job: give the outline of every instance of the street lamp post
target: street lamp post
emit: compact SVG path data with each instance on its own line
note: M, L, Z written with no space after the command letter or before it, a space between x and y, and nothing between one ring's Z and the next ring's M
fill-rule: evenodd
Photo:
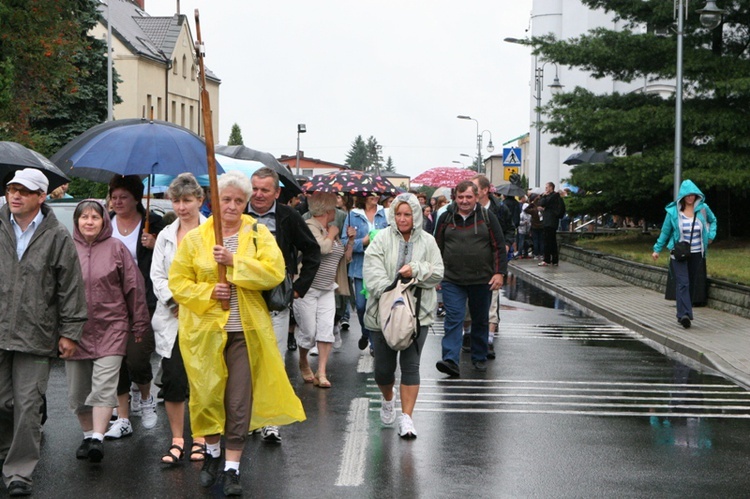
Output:
M675 125L674 164L674 179L673 192L675 201L678 201L681 182L682 158L682 116L683 94L683 40L685 11L687 7L687 1L678 0L677 9L677 53L676 60ZM725 11L718 8L713 0L708 0L704 8L696 11L700 14L700 22L706 29L713 30L720 24Z
M542 97L541 94L543 86L544 68L547 64L551 64L555 66L555 77L552 84L548 86L554 96L561 91L563 87L559 80L559 69L556 63L549 61L544 62L540 67L538 64L538 59L536 55L534 59L535 85L536 117L535 129L535 187L540 187L541 183L541 106ZM508 37L504 41L517 44L527 45L528 40L524 40Z
M300 175L300 133L306 133L306 124L297 124L297 137L296 160L296 175Z
M484 133L488 133L490 138L488 143L487 150L490 153L494 151L494 146L492 140L491 132L488 130L479 131L479 125L478 120L465 115L458 115L457 118L459 119L470 120L475 121L477 129L477 173L483 173L482 148L482 140Z

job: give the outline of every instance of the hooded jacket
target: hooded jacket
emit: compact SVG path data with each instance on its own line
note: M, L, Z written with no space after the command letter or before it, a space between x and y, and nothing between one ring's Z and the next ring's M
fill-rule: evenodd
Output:
M146 334L150 326L150 321L146 298L145 284L141 272L124 244L112 236L113 229L110 218L104 213L102 229L93 242L87 242L76 224L74 228L74 240L81 266L86 295L88 317L77 349L71 360L94 359L116 355L126 355L127 336L131 331L138 339Z
M457 204L451 204L438 220L435 237L443 258L445 269L445 280L458 285L467 285L488 284L494 274L507 274L506 246L502 229L496 216L478 204L466 219L459 215Z
M364 255L363 276L371 299L367 299L367 306L364 321L367 328L380 331L379 299L387 287L394 282L398 272L400 256L405 255L405 263L411 266L413 276L417 281L416 285L422 289L419 314L420 326L427 326L433 324L437 307L437 298L436 287L443 278L444 267L438 246L432 236L423 230L423 214L417 198L413 194L405 193L396 197L387 211L387 218L390 225L376 236L368 247ZM412 209L413 219L413 228L408 243L396 226L395 211L402 202L407 202Z
M168 276L169 288L180 307L178 340L190 386L190 409L191 429L195 435L210 435L223 433L226 421L224 395L228 375L224 353L228 334L224 328L229 318L230 310L223 310L219 301L212 299L211 295L218 280L218 269L211 250L215 244L213 216L184 237L173 259ZM234 257L234 265L227 268L227 281L236 287L240 317L247 346L252 380L252 412L249 430L271 425L283 425L306 419L304 411L290 384L276 340L269 313L261 293L276 286L284 279L285 269L284 258L275 239L266 226L257 223L251 216L243 215L238 234L238 247Z
M354 240L352 258L349 264L348 275L353 278L357 278L361 279L363 276L363 268L364 256L366 248L363 244L363 240L370 232L368 220L363 209L355 208L348 213L342 232L342 242L345 246L348 242L347 229L349 226L356 227L356 234ZM375 229L384 229L388 224L386 210L379 204L374 217L374 225Z
M179 218L163 229L158 235L154 249L150 273L154 293L157 299L157 305L151 321L155 336L155 352L165 358L171 358L172 351L178 331L178 320L173 311L177 304L174 300L168 285L168 275L171 264L177 249L177 233L180 226ZM206 218L200 213L199 218L199 224L206 222Z
M7 204L0 208L0 295L4 299L0 310L0 349L51 357L57 356L59 338L64 337L79 342L87 316L86 300L80 266L73 241L68 231L57 219L47 204L43 203L41 208L44 218L31 239L26 251L19 262L17 254L15 234L10 221L10 210Z
M705 196L692 180L684 180L680 187L678 195L678 200L670 203L665 207L666 215L664 222L662 226L660 235L652 250L657 253L661 252L665 247L670 250L674 248L674 246L680 239L681 233L680 229L679 202L686 196L694 193L697 197L694 207L695 216L702 224L703 229L701 235L705 258L708 244L715 239L717 230L717 220L713 212L705 202Z

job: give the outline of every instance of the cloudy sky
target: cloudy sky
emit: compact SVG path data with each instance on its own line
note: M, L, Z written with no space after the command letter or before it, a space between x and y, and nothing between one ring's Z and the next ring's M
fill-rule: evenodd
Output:
M479 121L480 130L490 130L497 154L504 143L529 131L530 50L522 46L503 42L504 37L524 38L529 22L532 0L306 0L180 0L180 11L188 16L195 37L193 9L200 9L201 34L206 47L206 65L221 78L219 141L226 144L233 122L240 125L245 145L277 155L295 155L297 123L305 123L308 131L301 136L301 148L307 156L343 164L355 136L375 136L383 148L383 157L391 156L398 172L413 176L432 166L458 166L451 161L471 162L459 154L476 155L476 123L455 118L466 114ZM177 0L146 0L146 11L153 15L173 15Z

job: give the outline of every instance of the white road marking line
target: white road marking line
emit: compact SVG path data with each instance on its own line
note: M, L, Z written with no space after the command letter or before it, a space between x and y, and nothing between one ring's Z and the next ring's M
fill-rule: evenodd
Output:
M636 412L614 411L586 411L564 410L545 410L531 409L527 410L515 409L462 408L430 408L420 407L419 402L415 408L415 412L456 413L487 413L520 414L563 415L577 415L604 417L649 417L692 418L737 419L750 419L750 414L704 413L683 413L661 412ZM369 410L374 411L379 410L379 408Z
M678 397L670 395L659 397L648 396L636 397L612 395L565 394L535 393L536 394L524 393L480 393L450 392L451 397L479 398L483 399L504 397L505 398L539 398L562 399L597 400L614 400L612 399L627 401L668 401L673 403L676 401L686 401L693 402L698 401L702 403L713 402L746 404L750 403L750 400L746 398L707 398L691 396ZM420 389L420 400L424 397L445 397L446 393L440 392L428 392ZM372 398L378 399L380 392L371 391L366 393Z
M371 355L367 354L360 356L357 367L357 373L372 373L374 369L374 359Z
M370 399L366 398L354 398L351 403L347 419L348 421L338 477L335 483L336 486L356 487L361 485L364 481L364 476L366 457L366 451L369 438L368 427L368 418Z

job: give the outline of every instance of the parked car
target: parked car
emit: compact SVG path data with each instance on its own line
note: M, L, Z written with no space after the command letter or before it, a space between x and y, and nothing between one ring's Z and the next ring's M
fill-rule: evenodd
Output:
M47 200L46 202L53 210L58 219L72 234L74 226L73 214L77 205L83 199L77 199L65 198L67 199ZM150 204L150 210L163 217L167 212L172 210L172 205L170 200L162 199L151 199ZM145 208L146 201L144 198L143 203Z

